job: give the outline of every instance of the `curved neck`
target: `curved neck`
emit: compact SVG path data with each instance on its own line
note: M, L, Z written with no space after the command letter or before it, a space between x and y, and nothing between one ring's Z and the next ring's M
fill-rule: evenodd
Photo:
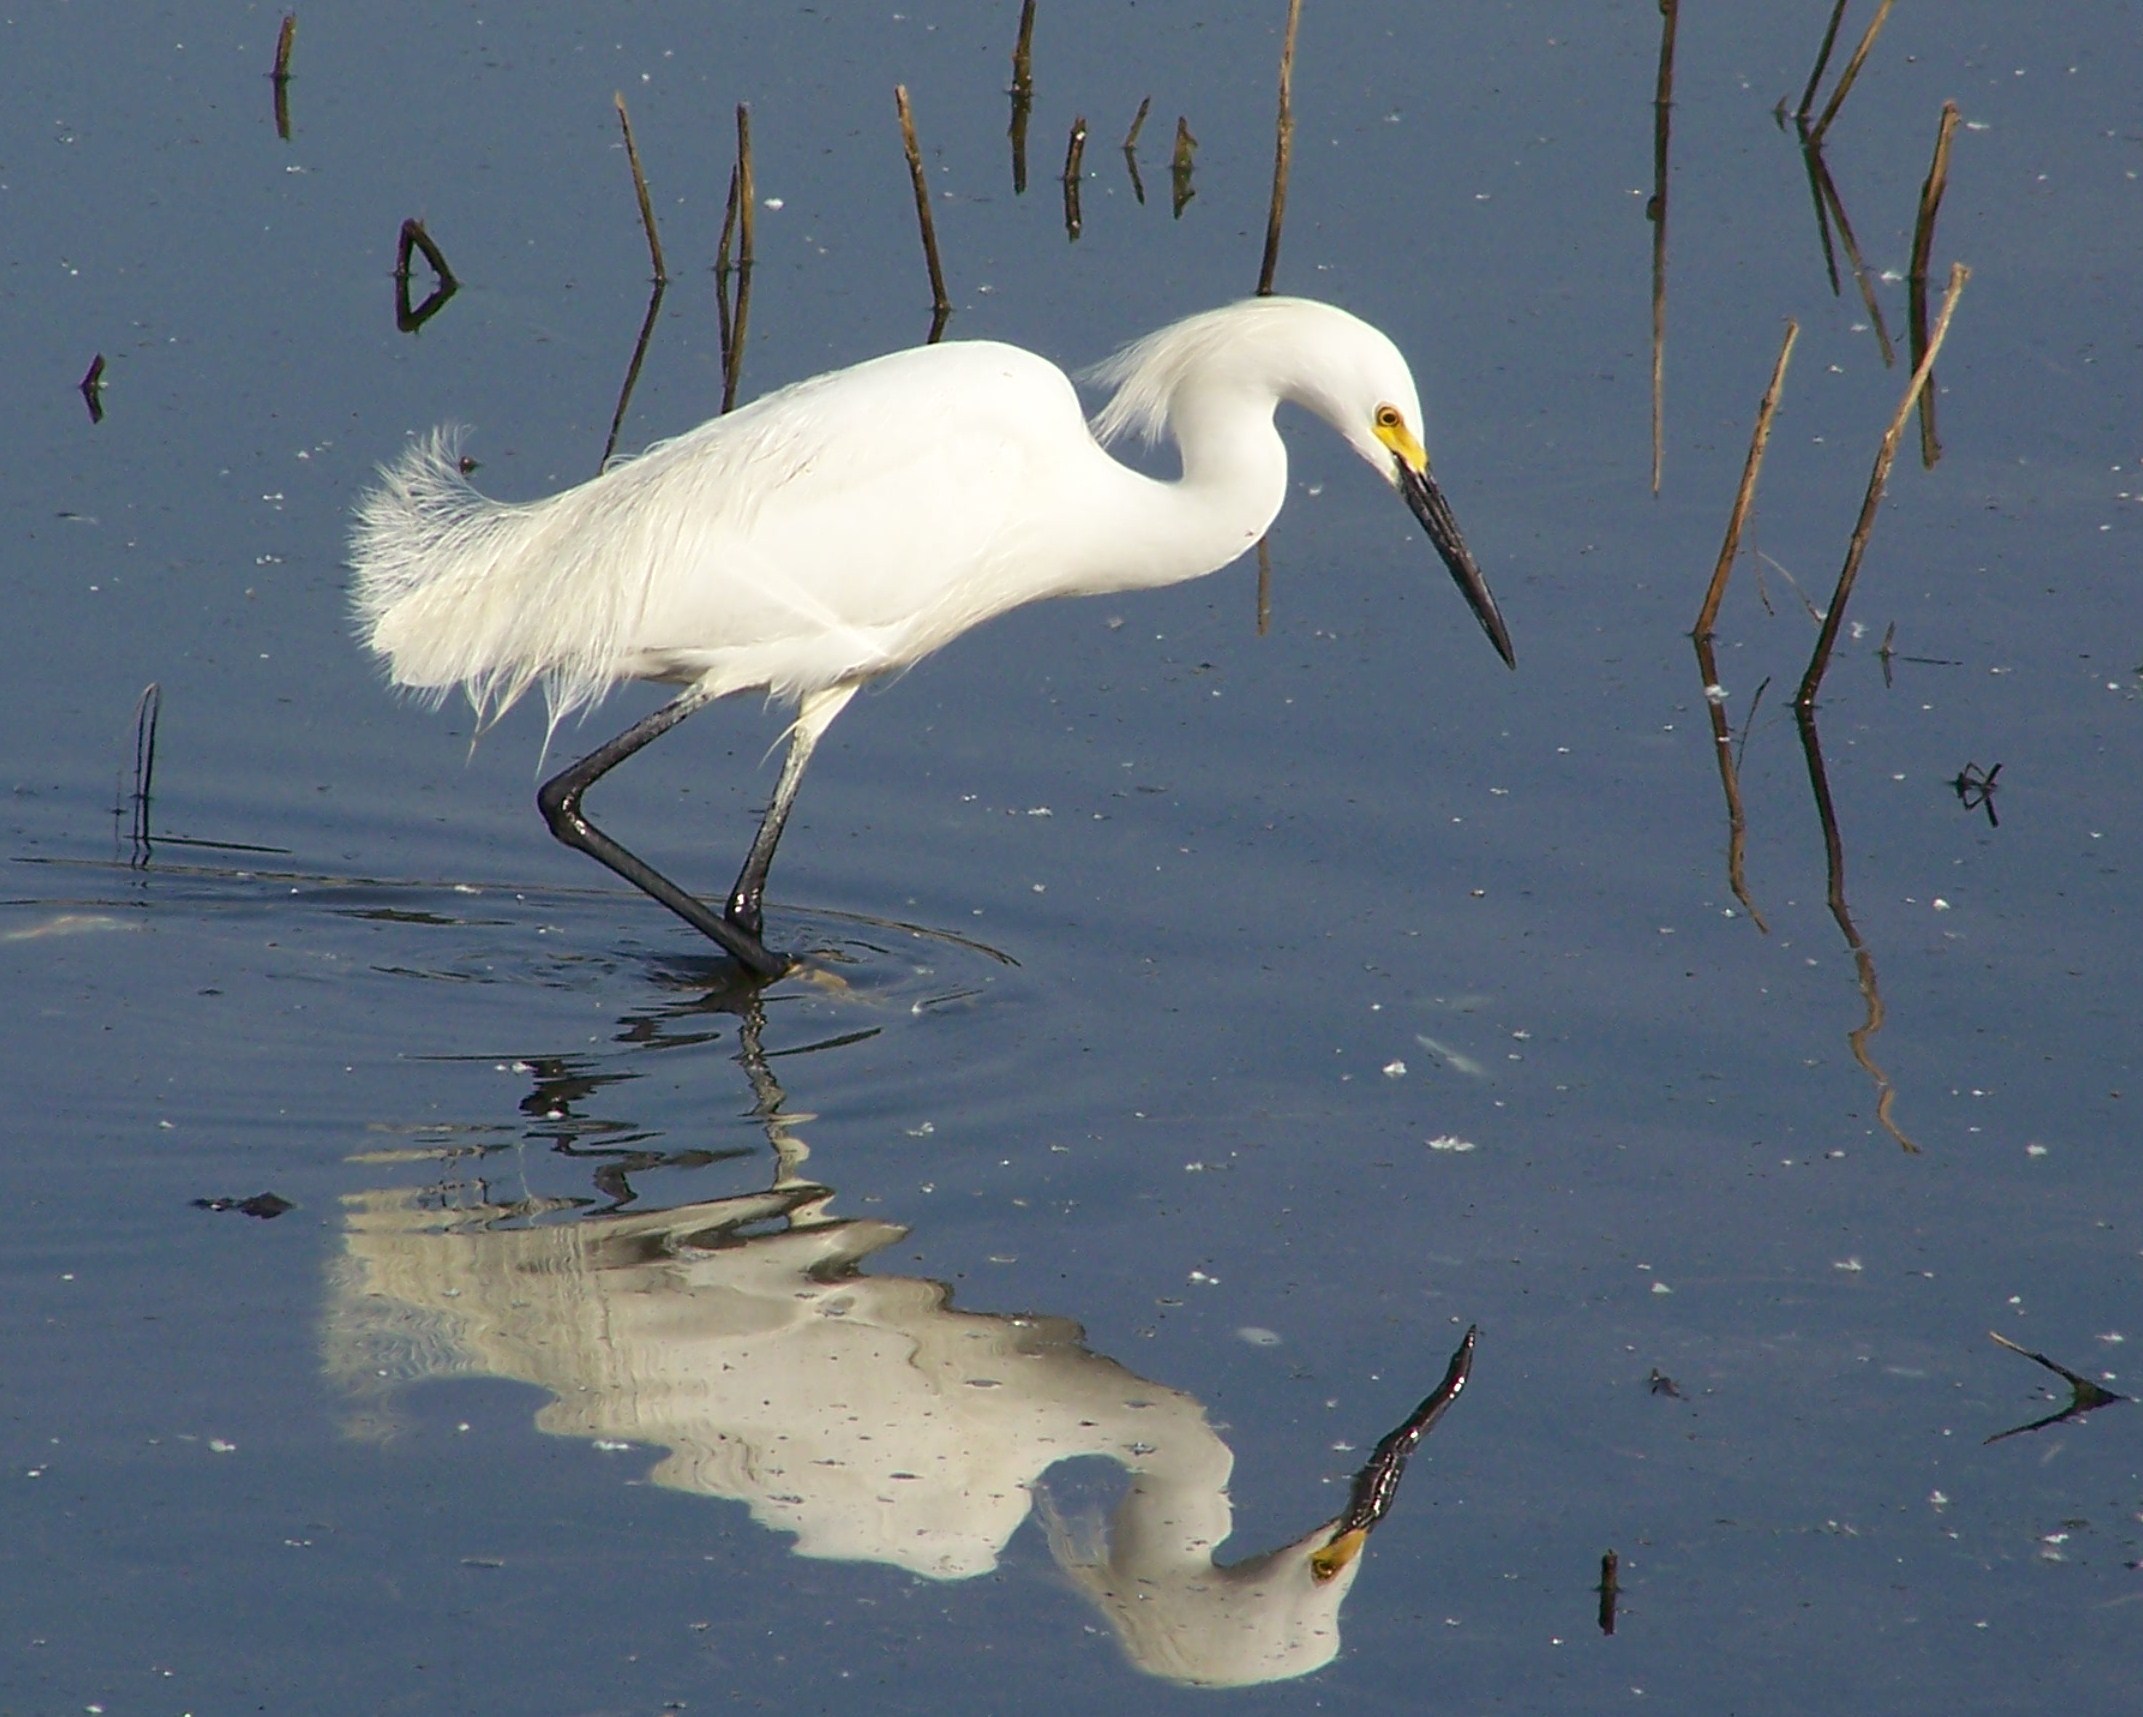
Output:
M1183 388L1171 403L1170 430L1181 459L1182 475L1172 482L1145 477L1102 455L1116 479L1109 506L1094 508L1077 526L1089 544L1075 588L1084 593L1157 587L1200 576L1225 566L1253 547L1278 514L1285 496L1288 465L1285 447L1272 421L1277 398L1270 390L1194 385Z

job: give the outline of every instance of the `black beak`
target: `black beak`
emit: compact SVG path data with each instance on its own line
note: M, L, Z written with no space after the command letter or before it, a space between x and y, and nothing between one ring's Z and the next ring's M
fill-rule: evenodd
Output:
M1508 633L1486 579L1465 544L1448 505L1426 466L1417 473L1403 460L1395 457L1398 484L1411 510L1421 522L1479 622L1507 666L1515 668L1515 657Z

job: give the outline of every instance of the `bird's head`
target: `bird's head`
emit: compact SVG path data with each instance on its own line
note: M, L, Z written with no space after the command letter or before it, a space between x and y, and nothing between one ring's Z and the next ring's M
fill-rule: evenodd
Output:
M1313 331L1301 346L1304 361L1288 394L1329 421L1345 440L1398 490L1424 528L1486 634L1507 665L1516 667L1509 635L1486 579L1463 539L1450 508L1432 474L1423 436L1423 416L1414 379L1402 354L1386 335L1349 314L1320 305Z

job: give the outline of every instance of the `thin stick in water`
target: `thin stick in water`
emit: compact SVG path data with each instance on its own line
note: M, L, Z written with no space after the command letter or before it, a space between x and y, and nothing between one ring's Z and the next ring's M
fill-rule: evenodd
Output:
M667 283L667 271L649 191L635 141L626 104L621 92L614 92L614 100L622 131L640 212L654 270L654 280L658 285Z
M1934 228L1946 186L1951 141L1959 116L1958 103L1949 100L1943 106L1929 172L1921 190L1909 276L1909 308L1911 351L1916 366L1924 354L1928 329L1927 275ZM1931 470L1942 454L1936 427L1936 390L1931 381L1920 397L1920 438L1923 466Z
M93 425L101 423L104 413L101 401L101 387L106 364L105 356L100 351L93 356L92 361L79 384L79 390L84 398Z
M1654 142L1655 190L1646 212L1653 223L1651 425L1651 487L1655 496L1661 489L1664 445L1664 347L1665 343L1668 186L1674 50L1678 23L1678 0L1660 0L1662 31L1655 92L1655 125Z
M666 290L666 283L659 278L651 283L651 293L614 411L598 471L606 470L615 451L631 398L642 369Z
M1794 701L1798 710L1812 710L1873 525L1900 436L1930 376L1970 270L1960 263L1953 265L1946 294L1924 353L1914 372L1897 410L1880 443L1856 527L1813 654Z
M940 330L951 308L945 286L927 185L909 99L905 86L896 85L895 97L933 298L933 312Z
M1143 207L1145 201L1144 187L1137 160L1137 141L1152 103L1150 95L1143 99L1122 146L1128 172L1137 202Z
M1084 116L1075 116L1069 136L1062 178L1066 230L1070 241L1076 243L1083 225L1080 198L1080 187L1083 174L1083 152L1087 135L1087 126Z
M1810 142L1819 145L1853 85L1893 5L1895 0L1880 0L1876 13L1850 59L1821 115L1810 131Z
M275 121L279 138L287 143L291 135L288 99L288 85L291 74L290 68L297 23L296 14L292 12L284 15L281 22L271 78Z
M754 199L749 108L739 103L737 110L738 159L731 173L715 268L723 378L722 413L734 408L739 383L749 312L754 234ZM732 264L732 241L736 244L736 261Z
M1173 217L1179 219L1188 202L1196 195L1192 180L1197 139L1190 133L1185 116L1179 116L1175 137L1171 164Z
M150 682L139 695L135 715L136 720L132 833L133 862L137 867L146 864L151 856L150 823L153 783L161 700L160 682Z
M1302 0L1289 0L1279 69L1274 171L1266 234L1257 290L1259 296L1272 294L1278 259L1290 171L1294 123L1291 105L1292 71Z
M1785 373L1798 333L1798 324L1789 318L1770 381L1760 403L1745 466L1720 553L1692 635L1701 640L1710 638L1738 550L1741 533L1754 495Z
M1796 121L1804 125L1832 53L1848 0L1836 0L1828 25L1822 39L1817 56L1794 115Z
M1011 119L1008 134L1011 143L1014 195L1023 195L1027 184L1027 135L1033 100L1032 43L1037 0L1024 0L1012 58Z

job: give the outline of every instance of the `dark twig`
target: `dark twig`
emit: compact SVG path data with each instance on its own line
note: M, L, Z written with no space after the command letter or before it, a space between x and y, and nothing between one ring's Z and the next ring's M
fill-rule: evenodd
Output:
M288 143L291 135L288 95L288 85L291 75L290 68L297 23L296 13L292 12L284 15L281 22L271 78L275 122L279 139Z
M1951 141L1959 116L1958 103L1949 100L1943 106L1929 172L1923 184L1917 215L1909 278L1909 321L1912 357L1916 367L1924 355L1928 331L1927 279L1934 227L1946 186ZM1920 438L1923 467L1932 469L1942 453L1936 429L1936 389L1931 378L1920 399Z
M1678 0L1659 0L1663 23L1655 91L1654 192L1646 211L1653 226L1651 420L1652 453L1651 484L1654 495L1661 491L1664 438L1664 366L1669 159L1674 53L1678 21Z
M1946 336L1957 303L1970 272L1962 263L1953 266L1945 297L1925 351L1917 365L1898 408L1879 445L1858 521L1815 648L1795 699L1797 709L1812 710L1878 510L1899 439L1925 385Z
M1895 0L1880 0L1876 13L1848 62L1821 115L1810 130L1810 141L1819 146L1854 83L1886 20Z
M738 157L730 178L715 267L720 348L723 377L722 413L734 408L748 321L753 255L754 227L753 176L749 108L740 103L736 111ZM732 242L737 244L737 261L732 265Z
M1136 199L1142 207L1145 201L1144 188L1137 161L1137 144L1139 136L1152 104L1151 95L1143 99L1121 146Z
M945 287L927 184L908 97L905 86L896 86L895 97L932 292L935 326L939 332L952 308Z
M1619 1560L1616 1552L1610 1548L1602 1555L1600 1579L1596 1589L1599 1595L1598 1624L1601 1634L1611 1637L1615 1633L1619 1590Z
M2128 1399L2073 1371L2043 1354L2027 1349L1994 1331L1988 1331L1989 1337L2004 1348L2021 1355L2062 1377L2071 1387L2071 1399L2063 1409L2056 1413L1986 1438L1987 1444L2070 1420L2093 1410Z
M106 361L100 351L94 355L90 365L78 385L86 404L92 424L102 423L104 413L101 401L101 390Z
M1186 117L1179 116L1174 142L1171 167L1172 187L1172 217L1179 219L1184 209L1196 194L1192 184L1196 139L1189 130Z
M1708 639L1712 635L1717 614L1737 554L1741 534L1753 497L1790 355L1798 336L1798 324L1789 319L1770 381L1760 403L1739 488L1715 569L1693 631L1698 639Z
M1302 0L1289 0L1279 67L1274 167L1266 233L1257 290L1259 296L1273 293L1290 172L1294 124L1291 105L1292 71Z
M1804 157L1819 199L1819 218L1826 207L1844 246L1847 259L1875 333L1885 368L1894 366L1895 354L1877 295L1840 196L1819 147L1803 135ZM1823 229L1826 259L1835 295L1841 290L1827 225Z
M139 696L135 713L134 791L132 797L132 865L139 869L149 864L152 854L150 834L153 780L160 715L161 693L160 683L150 681Z
M1083 172L1083 155L1087 134L1087 126L1083 114L1074 118L1069 136L1064 167L1061 178L1064 201L1065 224L1069 241L1076 243L1082 228L1080 189Z
M1694 641L1728 817L1729 840L1727 854L1730 887L1760 932L1768 934L1768 924L1751 898L1746 881L1746 816L1740 789L1732 732L1726 716L1724 691L1720 688L1711 634L1699 632Z
M399 331L414 333L442 309L459 288L459 283L449 267L439 247L418 219L404 220L399 236L396 265L393 276L396 284L396 323ZM412 251L421 253L437 278L434 288L421 303L412 307L409 292Z
M614 100L621 127L641 217L650 252L655 283L665 285L668 279L667 270L648 187L636 145L626 104L621 92L614 92Z
M1828 906L1856 963L1856 979L1866 1010L1861 1024L1846 1034L1850 1051L1876 1088L1876 1120L1905 1152L1918 1155L1920 1148L1893 1119L1896 1091L1893 1082L1873 1057L1869 1044L1885 1024L1886 1013L1873 956L1858 932L1846 898L1843 848L1812 705L1801 705L1795 714L1825 847Z
M615 451L625 416L648 350L666 289L666 283L658 278L652 284L648 303L617 401L598 471L607 467Z
M1012 58L1011 119L1008 134L1011 146L1014 195L1023 195L1027 184L1027 135L1033 100L1032 43L1037 0L1024 0Z
M1828 25L1822 39L1817 56L1794 115L1795 119L1804 125L1832 53L1848 0L1836 0Z
M1268 535L1260 538L1258 544L1258 573L1256 589L1255 631L1258 637L1266 637L1269 632L1272 608L1271 600L1273 572Z

